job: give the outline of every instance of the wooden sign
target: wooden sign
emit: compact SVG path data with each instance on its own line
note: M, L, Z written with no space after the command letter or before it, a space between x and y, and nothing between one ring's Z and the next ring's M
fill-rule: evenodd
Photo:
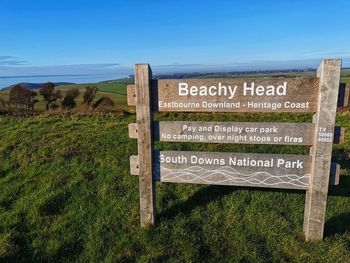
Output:
M295 189L307 189L309 185L309 181L311 170L311 157L300 155L282 155L260 154L232 153L204 152L161 151L157 154L154 165L154 174L158 177L160 182L195 183L202 184L225 185L278 188Z
M249 80L247 81L232 79L194 79L172 80L159 80L153 82L153 87L152 94L155 99L152 106L155 111L164 112L316 112L317 92L319 84L318 78L314 77L304 77L302 78L281 78L268 80L264 79ZM132 97L128 100L132 103Z
M155 182L161 182L207 184L306 190L306 200L304 218L304 231L306 240L322 240L327 199L328 185L339 184L339 164L331 163L332 143L342 143L344 139L344 128L335 126L336 107L347 105L349 93L347 89L339 87L341 60L324 60L318 70L317 77L299 78L279 78L246 80L228 79L194 79L172 80L152 80L152 73L148 64L136 64L135 69L135 85L128 86L128 105L136 105L137 123L129 123L129 137L138 139L138 155L130 158L131 174L139 175L141 225L154 224L156 215L155 196ZM188 121L153 121L154 111L165 112L289 112L315 112L313 123L255 122L218 122ZM162 151L155 151L153 144L155 140L171 142L254 144L302 145L311 146L309 155L267 154L218 152Z
M156 108L159 111L214 112L316 112L317 92L319 83L317 78L293 78L295 79L251 80L247 81L223 79L213 80L199 79L201 80L159 80L157 89L158 91L158 104Z
M279 123L245 122L211 122L189 121L162 121L160 122L154 122L153 131L154 140L173 142L192 142L215 143L255 144L307 145L312 145L313 139L314 124L310 123ZM137 123L129 125L129 137L133 138L137 138Z
M270 123L248 122L211 122L189 121L155 121L153 124L153 140L157 141L174 142L192 142L215 143L255 144L268 144L291 145L313 145L314 123ZM340 144L344 142L345 128L336 126L334 132L333 144ZM129 123L129 137L138 139L138 130L137 123Z

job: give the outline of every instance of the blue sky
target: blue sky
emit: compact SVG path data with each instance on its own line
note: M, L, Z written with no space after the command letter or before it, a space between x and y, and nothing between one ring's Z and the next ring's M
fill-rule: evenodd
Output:
M132 72L133 63L149 62L156 73L184 71L236 70L305 67L316 67L322 58L343 58L343 66L350 66L350 24L349 20L350 0L316 1L210 1L172 0L124 1L58 0L54 1L0 0L0 76L54 75L73 74L127 74Z

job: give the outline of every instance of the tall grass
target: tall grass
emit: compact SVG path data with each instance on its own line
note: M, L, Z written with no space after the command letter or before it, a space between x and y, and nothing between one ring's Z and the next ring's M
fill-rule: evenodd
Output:
M157 183L157 225L144 229L139 228L138 178L129 174L129 156L137 153L136 141L128 138L127 124L135 121L135 116L129 113L117 116L38 116L22 119L11 117L0 117L0 261L11 262L162 262L350 262L350 161L350 134L346 133L346 144L334 146L334 159L342 165L340 185L330 187L324 241L306 244L303 240L302 227L305 196L303 191L274 190L253 188ZM175 143L158 143L157 148L184 150L296 153L307 153L307 149L302 147L234 145ZM189 115L175 114L157 115L157 119L239 120L246 121L309 121L311 116L277 115ZM350 114L338 115L337 124L350 128Z

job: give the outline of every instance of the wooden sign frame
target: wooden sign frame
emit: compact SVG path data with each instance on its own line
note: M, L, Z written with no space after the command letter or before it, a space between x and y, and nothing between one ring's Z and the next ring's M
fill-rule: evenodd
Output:
M341 60L323 60L317 71L317 77L301 78L250 80L246 82L242 80L213 79L167 80L152 80L152 72L149 64L135 64L135 85L128 85L128 104L136 106L137 122L129 124L129 138L138 138L138 155L130 158L131 174L139 175L140 207L140 217L142 227L156 222L155 187L156 181L169 182L202 183L306 190L306 199L304 217L304 232L306 241L322 240L323 236L328 189L329 184L338 184L340 165L331 162L333 143L342 143L344 139L344 128L335 126L335 121L337 106L347 106L349 88L339 88ZM167 111L200 112L212 111L221 112L315 112L313 123L259 123L175 121L171 122L157 122L152 119L154 111ZM240 143L310 145L310 155L269 155L225 153L187 152L154 152L154 140L213 143ZM253 167L239 167L237 162L244 160L249 166L260 165L259 171ZM208 110L201 102L204 98L208 99L206 105L213 105L218 108ZM235 169L227 166L228 162L236 165ZM288 82L290 93L286 92ZM178 85L178 94L175 93ZM198 104L185 104L190 102Z

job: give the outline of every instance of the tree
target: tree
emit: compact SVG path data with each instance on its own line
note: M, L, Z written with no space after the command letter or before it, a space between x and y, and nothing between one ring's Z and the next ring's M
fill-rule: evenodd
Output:
M76 107L76 103L75 100L76 98L79 94L80 93L78 89L72 89L67 91L65 96L61 104L63 109L71 109Z
M34 111L34 106L39 100L35 98L38 94L37 92L31 90L27 90L25 96L24 102L26 109Z
M69 96L65 96L61 104L63 109L72 109L76 107L76 103L73 97Z
M45 84L44 85L39 91L40 95L43 96L43 97L46 102L46 109L47 111L50 107L51 103L55 102L58 99L62 98L62 96L61 91L55 91L55 84L51 82L49 82Z
M109 109L113 108L115 104L114 104L113 100L109 97L103 97L101 98L95 102L94 106L93 104L94 109L98 108L101 109Z
M9 102L14 105L18 108L21 109L34 110L34 106L38 101L38 100L34 98L37 96L37 92L31 90L24 87L19 84L18 84L11 88L9 96Z
M18 108L24 108L24 95L25 91L23 87L19 84L18 84L14 86L13 86L10 91L9 96L9 100L10 104L14 105Z
M94 99L96 95L97 91L98 91L96 86L87 86L85 89L85 91L83 97L84 104L88 105L89 106L90 106Z
M7 112L8 110L8 102L2 98L0 96L0 112Z
M79 96L80 93L78 89L74 88L69 90L66 92L66 97L68 96L73 98L74 99Z
M63 97L62 91L61 90L57 90L55 91L56 99L60 101Z

